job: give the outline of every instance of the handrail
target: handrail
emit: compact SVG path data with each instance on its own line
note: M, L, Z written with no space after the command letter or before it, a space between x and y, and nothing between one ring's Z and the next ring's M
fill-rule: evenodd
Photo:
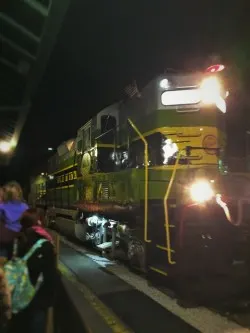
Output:
M148 145L147 141L139 130L130 118L128 118L128 121L131 126L138 135L143 142L144 144L144 164L145 176L144 199L144 241L148 243L149 243L152 241L147 238L148 236Z
M169 196L173 183L176 173L179 162L181 155L182 151L179 151L178 155L177 153L177 156L172 174L164 196L164 212L165 218L166 238L166 245L168 257L168 261L170 265L176 264L176 262L172 260L171 250L170 231L169 223L168 210L168 205L167 201L169 197Z
M237 213L237 217L235 220L231 214L226 202L223 201L220 194L217 194L216 197L216 201L218 205L222 208L228 221L233 225L235 226L239 226L242 225L243 215L243 206L242 208L243 203L248 203L249 205L250 201L249 198L247 198L243 197L237 200L237 208L238 206Z

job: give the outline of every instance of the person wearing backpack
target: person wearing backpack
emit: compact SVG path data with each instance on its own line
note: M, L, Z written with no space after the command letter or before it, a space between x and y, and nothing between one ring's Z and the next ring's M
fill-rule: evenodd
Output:
M2 192L2 202L0 202L0 255L4 256L9 258L11 254L13 246L13 240L18 234L21 228L20 222L20 218L24 211L28 210L28 206L23 200L22 188L18 183L13 181L8 183L3 187Z
M16 242L14 249L14 259L5 265L5 270L8 282L14 289L12 292L12 309L13 315L9 329L11 333L19 332L23 330L27 333L44 333L46 324L47 311L53 304L55 300L56 288L59 276L56 265L56 256L52 238L43 227L39 212L35 209L28 209L23 215L20 221L22 227L23 237Z

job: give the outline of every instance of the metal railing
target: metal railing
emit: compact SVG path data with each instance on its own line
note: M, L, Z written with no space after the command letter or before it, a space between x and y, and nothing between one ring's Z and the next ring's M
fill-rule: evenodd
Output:
M176 174L176 173L181 155L183 152L184 151L179 151L177 155L177 157L175 163L170 180L166 189L166 191L164 197L164 203L163 201L164 207L165 226L166 234L166 248L160 248L167 251L168 261L170 265L176 264L176 263L172 258L172 253L174 252L171 247L170 230L169 218L168 209L168 202L169 196L171 192L172 187Z
M148 144L146 139L145 138L133 122L129 117L128 120L128 121L131 126L138 135L142 141L144 145L144 168L145 172L144 191L144 240L146 243L150 243L152 241L148 239Z

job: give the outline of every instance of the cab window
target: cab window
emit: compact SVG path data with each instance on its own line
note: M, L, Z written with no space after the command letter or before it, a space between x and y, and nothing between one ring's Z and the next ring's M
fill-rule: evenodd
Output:
M82 152L82 147L83 141L81 140L80 139L77 143L77 150L79 153Z
M105 134L101 137L101 140L103 143L112 144L114 143L115 136L116 122L116 118L112 116L108 115L105 115L101 117L101 134Z

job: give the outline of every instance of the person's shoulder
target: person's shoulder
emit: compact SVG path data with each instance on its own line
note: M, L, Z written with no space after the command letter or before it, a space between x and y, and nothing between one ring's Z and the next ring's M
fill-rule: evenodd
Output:
M38 239L39 241L39 238L37 234L32 228L28 228L25 232L25 233L27 240L31 242L31 243L35 243Z
M42 239L43 241L43 242L36 250L34 254L35 257L39 256L40 257L48 258L53 257L54 253L54 247L52 243L46 239L44 238L37 237L37 235L30 235L30 242L28 247L30 251L39 241L40 243Z
M1 202L3 203L0 203L0 212L1 216L5 215L6 207L6 206L5 202Z
M55 257L55 250L54 246L50 241L46 240L42 245L38 251L39 255L44 258L44 260L48 261L49 262L54 263Z
M21 207L26 210L30 207L24 202L19 200L13 200L11 201L5 201L0 204L1 205L4 207Z
M40 239L38 240L42 242L42 246L46 247L53 248L53 243L52 245L51 240L50 242L47 238L41 237L42 238L38 238Z
M29 207L26 202L21 202L21 206L26 210L30 208Z
M40 238L40 240L43 240L43 242L41 246L41 251L43 251L47 253L54 253L54 245L48 240L44 238Z

